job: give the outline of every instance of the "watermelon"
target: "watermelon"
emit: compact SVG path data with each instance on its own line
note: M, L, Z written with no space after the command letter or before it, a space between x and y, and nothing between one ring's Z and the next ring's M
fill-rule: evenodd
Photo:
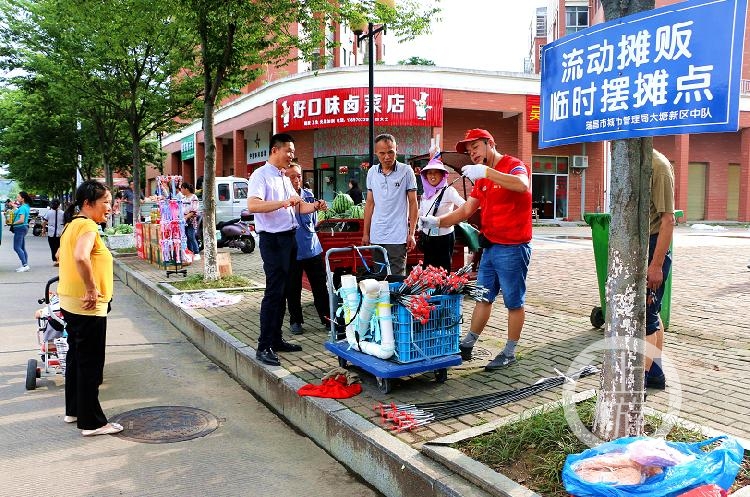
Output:
M333 201L331 206L334 211L338 213L343 213L349 210L354 204L353 200L349 194L338 192Z
M363 203L358 205L354 205L350 210L350 214L352 218L364 219L364 207Z

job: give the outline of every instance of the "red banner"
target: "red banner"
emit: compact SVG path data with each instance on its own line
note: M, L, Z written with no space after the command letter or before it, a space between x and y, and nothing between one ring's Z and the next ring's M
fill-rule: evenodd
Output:
M282 132L320 128L360 126L367 126L369 122L369 88L346 88L291 95L276 100L276 132ZM374 121L376 125L403 126L442 126L443 120L442 89L401 87L380 87L374 89L373 99Z
M527 132L539 132L540 112L540 96L536 95L526 95Z

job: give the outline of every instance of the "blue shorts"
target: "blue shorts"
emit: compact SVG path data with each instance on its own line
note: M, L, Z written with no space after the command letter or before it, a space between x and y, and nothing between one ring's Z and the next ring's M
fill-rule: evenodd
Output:
M672 259L671 250L667 250L662 267L663 279L661 286L654 292L647 289L646 322L646 335L650 335L656 332L659 328L659 319L665 288L665 284L668 278L671 269ZM653 252L655 248L658 235L651 235L649 241L649 250L648 263L650 264L653 257ZM649 296L653 297L651 303L648 304Z
M497 295L501 290L505 307L512 310L524 307L526 288L526 279L531 253L531 246L527 243L516 245L506 245L494 244L484 250L482 256L477 277L477 283L489 290L484 296L493 303Z

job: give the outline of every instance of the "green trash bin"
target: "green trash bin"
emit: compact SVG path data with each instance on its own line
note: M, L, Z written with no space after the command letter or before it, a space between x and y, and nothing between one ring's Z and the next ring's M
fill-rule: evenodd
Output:
M600 306L594 307L589 318L593 327L600 328L604 325L606 312L606 297L605 293L608 265L609 231L610 221L610 213L585 213L584 220L592 229L592 237L600 300ZM669 326L671 307L672 270L671 270L665 283L664 296L662 302L661 316L665 329ZM675 219L678 219L684 215L683 211L675 210ZM673 258L675 253L671 250Z

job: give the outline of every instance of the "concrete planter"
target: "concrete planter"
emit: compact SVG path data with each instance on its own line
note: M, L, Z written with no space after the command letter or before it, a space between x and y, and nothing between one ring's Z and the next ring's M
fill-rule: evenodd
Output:
M105 245L110 249L135 248L135 237L132 233L130 234L125 234L107 235L104 239Z

